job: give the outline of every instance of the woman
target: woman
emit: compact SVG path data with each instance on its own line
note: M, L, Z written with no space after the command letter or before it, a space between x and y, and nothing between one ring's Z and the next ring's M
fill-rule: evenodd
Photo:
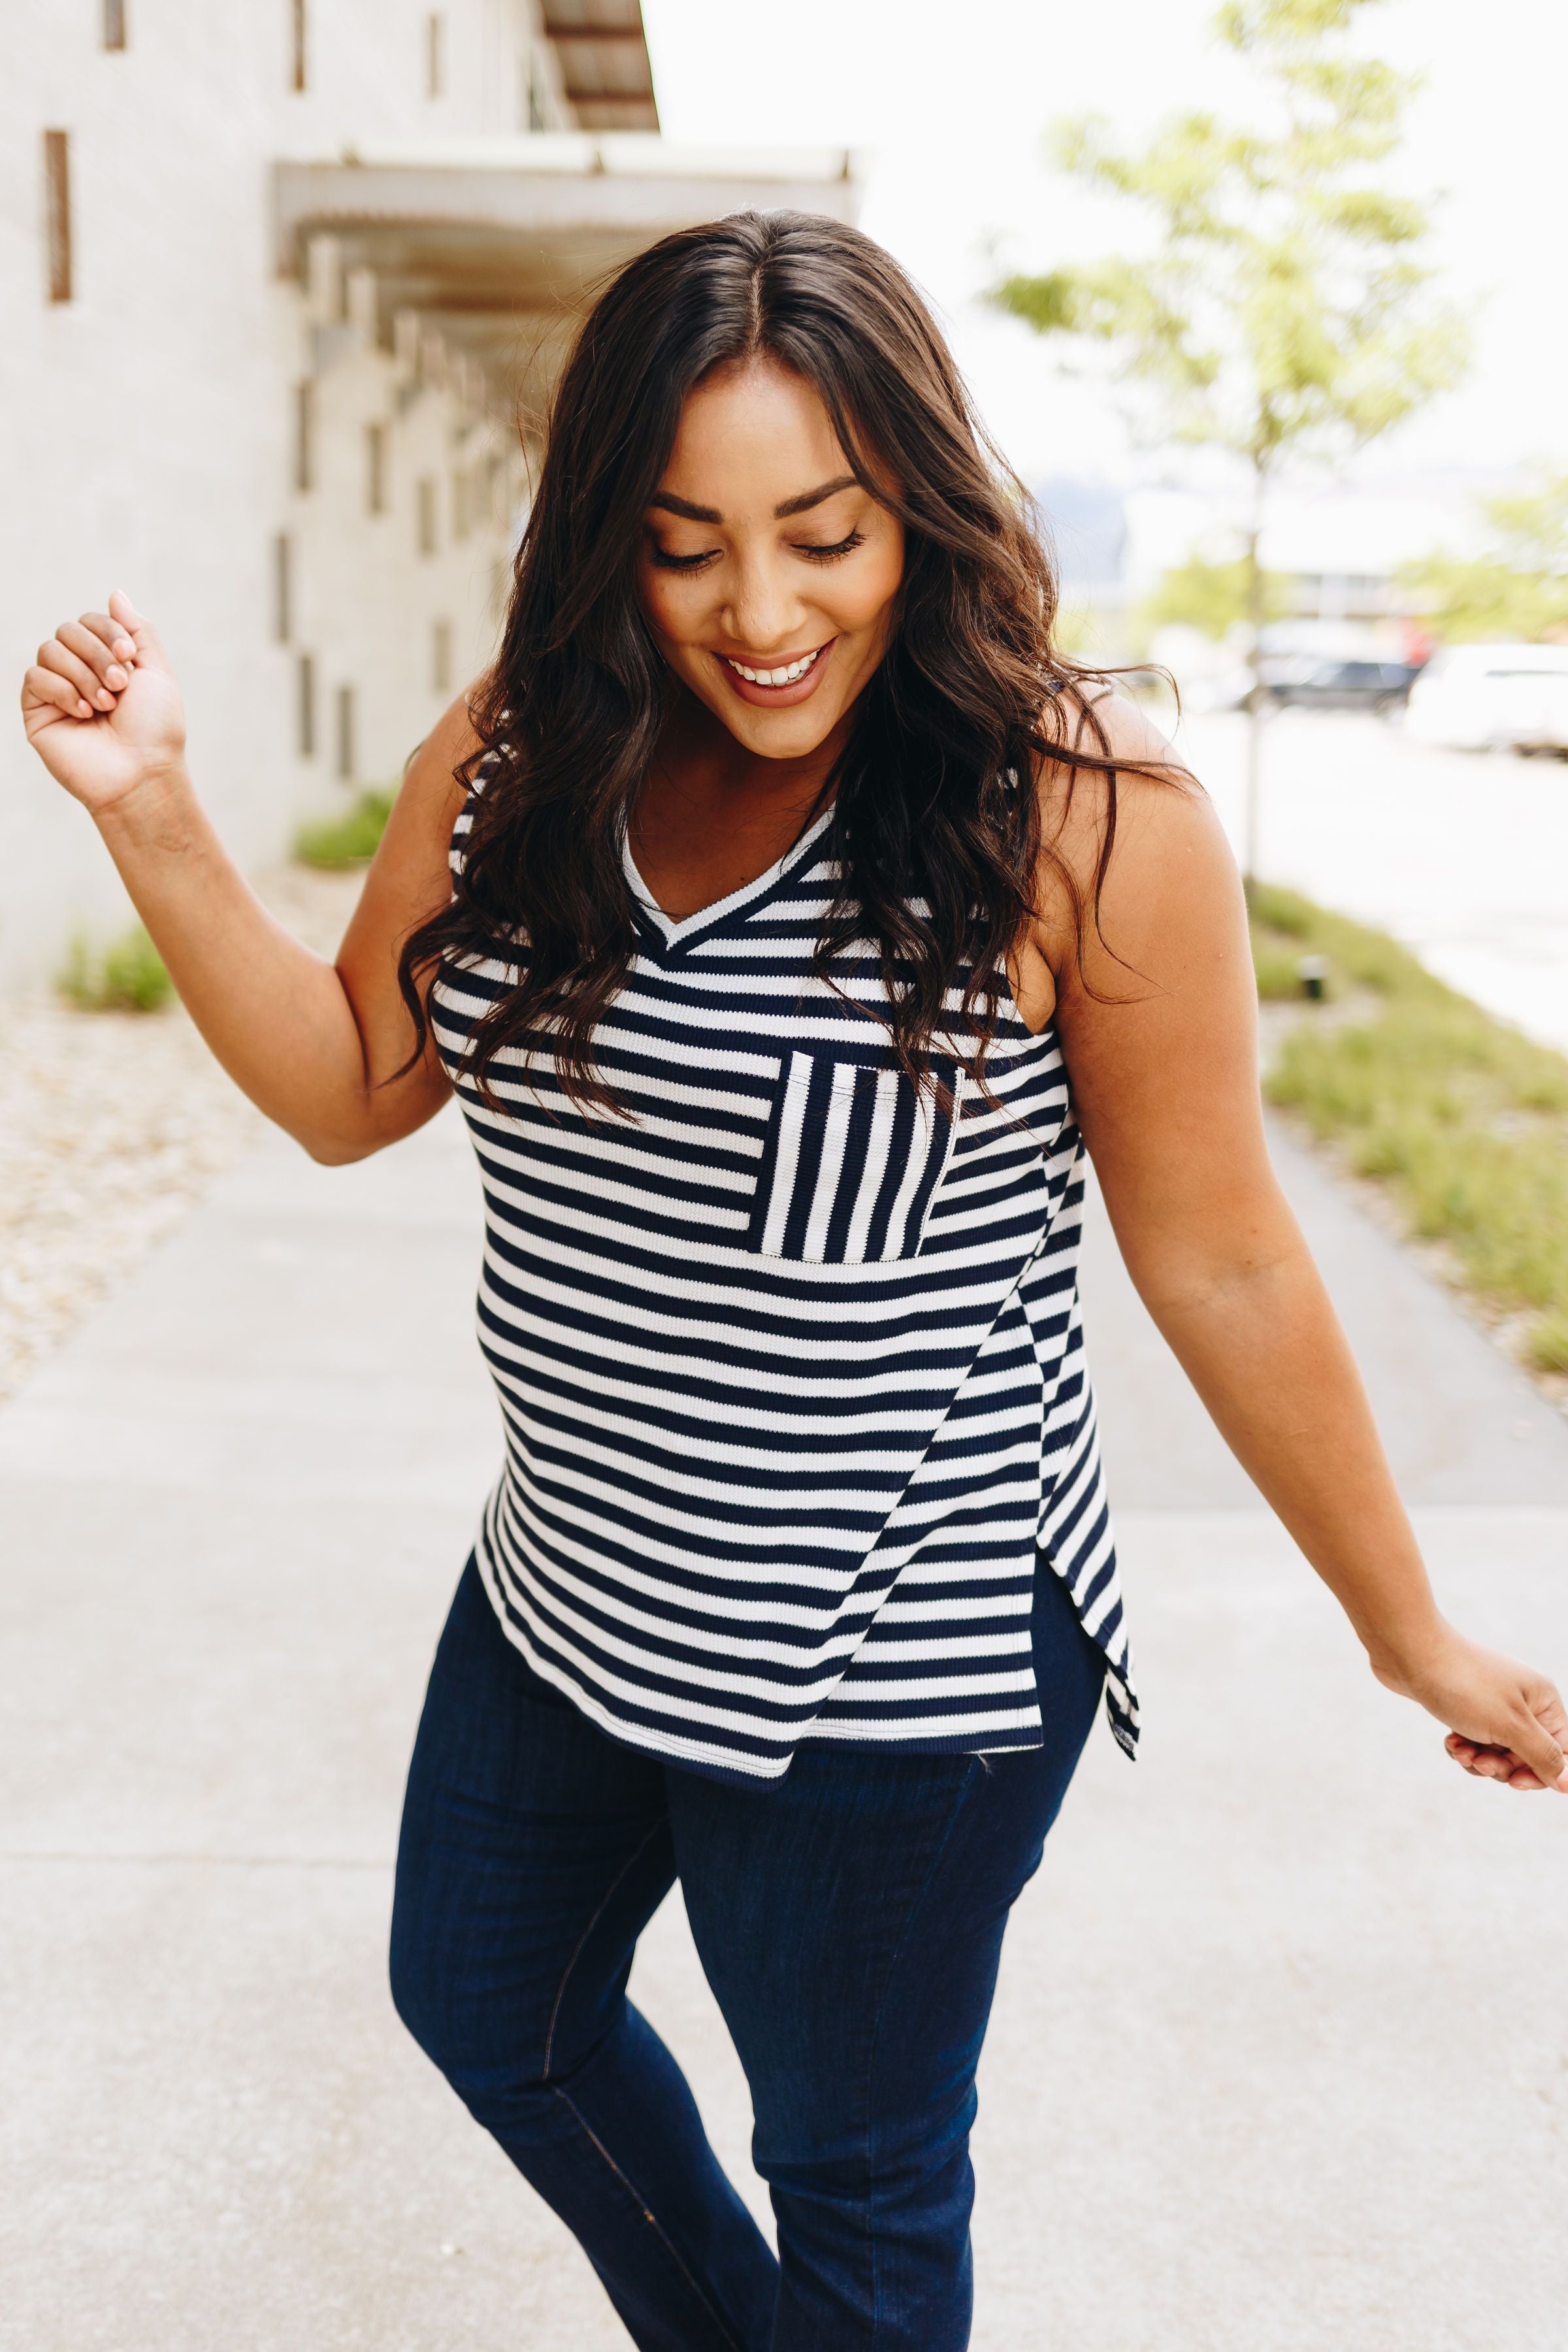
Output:
M1023 501L978 431L939 332L897 265L857 232L812 217L746 215L668 239L625 269L590 315L565 373L499 661L415 758L334 970L277 928L226 858L185 775L179 695L151 626L120 596L43 646L23 696L30 735L51 772L92 812L191 1013L239 1086L321 1161L349 1161L408 1134L458 1092L484 1172L489 1229L479 1316L506 1424L507 1460L439 1646L410 1776L395 1902L393 1989L410 2030L583 2244L637 2344L688 2352L961 2347L969 2336L972 2088L1008 1909L1037 1864L1102 1690L1116 1738L1131 1750L1137 1719L1073 1278L1087 1145L1132 1277L1227 1440L1347 1612L1378 1678L1438 1717L1464 1769L1518 1788L1566 1785L1563 1704L1545 1678L1467 1641L1439 1616L1335 1319L1268 1165L1258 1114L1250 965L1241 890L1209 803L1134 713L1052 649L1053 583ZM715 2162L679 2070L625 1994L636 1938L678 1874L704 1966L746 2067L779 2231L777 2261Z

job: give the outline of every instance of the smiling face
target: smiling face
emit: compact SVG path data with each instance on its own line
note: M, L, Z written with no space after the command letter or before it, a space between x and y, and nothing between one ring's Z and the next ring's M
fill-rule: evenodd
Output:
M800 759L821 747L871 677L885 653L905 554L900 521L857 483L822 401L806 382L770 360L720 369L690 394L645 524L639 578L643 605L661 653L679 676L744 747L765 759Z

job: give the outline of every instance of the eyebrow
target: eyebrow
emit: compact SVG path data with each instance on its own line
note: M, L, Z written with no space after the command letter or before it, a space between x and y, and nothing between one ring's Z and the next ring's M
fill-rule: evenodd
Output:
M807 511L844 489L856 486L857 478L853 474L846 473L809 491L781 503L774 509L775 519L784 519Z
M844 474L816 488L780 503L774 509L774 519L781 520L795 516L815 508L843 489L856 486L857 477L852 474ZM689 502L669 492L658 491L649 499L649 505L695 521L716 524L722 522L721 510Z

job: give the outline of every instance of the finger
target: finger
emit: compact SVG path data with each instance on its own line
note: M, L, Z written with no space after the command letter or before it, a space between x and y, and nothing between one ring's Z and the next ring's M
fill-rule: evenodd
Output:
M1455 1756L1474 1776L1488 1780L1506 1779L1510 1773L1521 1768L1521 1759L1510 1750L1479 1742L1463 1742L1461 1751Z
M90 719L96 715L92 707L79 693L74 685L58 672L39 666L29 667L24 680L23 704L25 719L40 705L71 718Z
M57 636L38 647L38 666L45 670L57 672L69 682L78 696L86 699L94 710L107 712L115 707L115 694L106 688L95 671L73 652Z
M116 666L134 667L135 656L134 643L122 624L104 613L91 612L79 615L80 625L90 632L104 644Z
M1561 1767L1568 1768L1568 1708L1554 1685L1543 1679L1532 1679L1524 1695L1531 1715L1544 1736L1558 1749ZM1568 1793L1568 1769L1561 1769L1554 1776L1542 1771L1542 1766L1550 1763L1550 1756L1543 1754L1539 1763L1531 1752L1528 1760L1547 1784Z
M1510 1744L1516 1758L1532 1772L1543 1786L1563 1788L1568 1781L1568 1757L1533 1705L1521 1706L1516 1725L1510 1727ZM1554 1710L1561 1719L1561 1703L1554 1690L1547 1685L1542 1703L1542 1712Z
M145 665L166 669L168 665L155 630L150 621L137 610L124 592L117 589L109 597L109 614L125 628L134 646L138 660Z
M129 681L129 672L116 663L107 643L89 625L88 615L80 621L62 623L57 631L57 638L91 668L100 683L117 692L122 691Z

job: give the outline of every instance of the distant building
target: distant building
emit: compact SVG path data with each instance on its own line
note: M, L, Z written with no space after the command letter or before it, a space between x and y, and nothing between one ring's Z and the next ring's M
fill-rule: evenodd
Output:
M298 819L394 779L442 707L488 657L504 597L544 399L586 289L658 235L752 204L854 215L858 194L847 156L689 152L662 142L637 0L231 0L176 10L151 0L16 0L0 102L0 436L6 561L0 573L0 645L16 678L42 634L121 584L157 618L186 691L197 780L226 837L247 866L280 854ZM71 929L122 921L124 902L89 824L47 782L13 728L0 750L0 989L51 970Z
M1271 493L1259 549L1265 567L1274 575L1290 617L1273 625L1279 642L1344 655L1379 650L1394 656L1420 631L1403 582L1405 569L1437 549L1462 544L1471 526L1472 488L1468 483L1447 482L1385 489L1281 488ZM1225 562L1240 552L1247 513L1242 499L1156 487L1131 492L1128 499L1130 588L1134 602L1151 594L1165 573L1196 555Z

